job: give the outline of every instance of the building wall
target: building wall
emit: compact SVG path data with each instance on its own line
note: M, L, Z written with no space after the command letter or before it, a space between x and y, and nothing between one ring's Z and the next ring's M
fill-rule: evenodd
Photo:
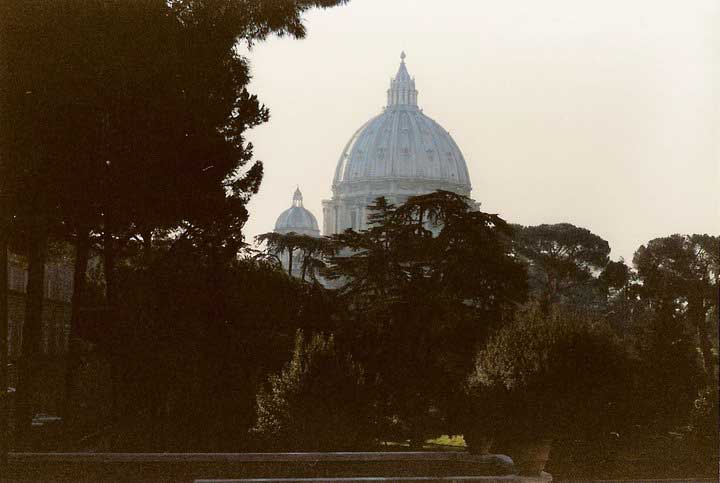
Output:
M69 331L73 279L72 268L69 264L60 262L51 262L46 265L45 274L45 298L43 312L41 351L44 356L55 356L64 354L67 348ZM8 353L11 363L20 357L22 343L22 332L25 316L26 285L28 276L27 267L20 257L12 255L9 257L8 276Z
M45 274L45 297L43 309L41 352L37 362L38 370L32 393L34 398L33 405L37 412L57 414L60 403L63 399L65 378L65 360L64 356L67 351L70 319L73 275L73 268L70 264L61 262L51 262L46 265ZM17 364L21 354L23 328L25 317L27 266L21 258L11 254L8 265L8 331L9 387L17 387L18 379Z

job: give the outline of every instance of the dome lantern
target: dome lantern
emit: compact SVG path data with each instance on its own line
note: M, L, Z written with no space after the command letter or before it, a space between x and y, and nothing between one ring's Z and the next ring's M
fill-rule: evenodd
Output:
M406 55L404 51L400 54L401 62L395 78L391 80L390 87L387 92L387 108L399 107L417 108L417 98L418 92L415 87L415 80L409 74L405 62Z
M302 207L303 205L303 197L298 185L295 191L293 197L293 206L296 207Z

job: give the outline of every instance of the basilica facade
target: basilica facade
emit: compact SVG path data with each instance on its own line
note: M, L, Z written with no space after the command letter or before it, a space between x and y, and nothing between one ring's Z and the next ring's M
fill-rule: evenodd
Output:
M323 202L323 235L330 235L342 232L347 229L361 230L367 228L368 206L383 195L390 203L401 204L412 196L429 193L441 189L470 197L471 184L465 159L460 149L447 130L423 112L418 103L418 92L415 79L409 74L403 52L398 70L387 91L387 103L381 112L363 124L351 137L340 154L332 183L332 198ZM314 215L305 209L291 216L292 207L279 217L275 231L285 233L292 231L313 235L318 230Z

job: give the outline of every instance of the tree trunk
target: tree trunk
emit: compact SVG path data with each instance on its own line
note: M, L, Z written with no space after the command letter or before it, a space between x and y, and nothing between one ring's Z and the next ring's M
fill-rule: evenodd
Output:
M106 289L106 300L108 307L111 311L115 308L116 304L116 257L115 242L107 227L103 236L103 250L104 274Z
M90 237L89 230L85 229L79 231L77 238L74 264L73 285L70 326L68 337L68 345L65 380L65 399L63 409L63 420L68 427L72 413L75 380L80 363L78 341L79 343L78 330L81 306L84 300L86 284L86 274L88 265L90 248Z
M152 230L146 230L142 232L143 246L143 253L145 257L149 260L150 255L152 251Z
M15 420L16 448L26 448L30 443L29 439L33 414L33 395L38 362L41 351L44 290L45 266L47 251L46 226L45 221L41 216L37 216L33 223L29 259L28 280L25 301L25 315L22 333L22 351L19 367L19 379L16 394L16 416Z
M309 255L308 252L303 252L302 269L301 276L301 280L304 281L306 280L306 274L308 266Z
M103 237L103 265L106 288L105 335L102 345L104 352L109 364L109 378L111 401L111 417L113 426L121 417L121 409L123 405L119 399L121 394L120 390L119 363L116 349L113 344L117 337L118 308L116 286L116 245L110 229L106 221Z
M0 240L0 469L4 468L7 464L7 456L9 449L9 443L10 437L8 429L9 425L8 423L10 403L7 390L8 386L8 284L8 245L6 240L3 236Z
M703 299L691 300L689 309L692 321L696 325L701 353L702 354L706 377L706 382L709 387L713 387L715 380L715 368L714 359L711 348L711 344L706 317L707 313Z
M293 257L294 251L291 247L290 249L288 249L289 256L288 267L288 273L291 277L292 276L293 262Z

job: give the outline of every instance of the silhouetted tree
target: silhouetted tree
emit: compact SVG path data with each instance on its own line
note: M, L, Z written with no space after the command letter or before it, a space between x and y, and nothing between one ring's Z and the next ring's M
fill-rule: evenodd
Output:
M712 352L712 345L709 316L718 305L718 275L720 271L720 239L711 235L676 235L652 240L638 249L633 260L642 284L643 296L662 310L672 311L676 318L680 313L695 328L709 387L715 382L716 358Z
M84 276L92 233L100 237L105 271L105 289L110 306L116 306L116 276L123 252L134 236L150 247L154 232L179 228L198 240L198 230L210 232L216 246L237 247L247 215L245 204L259 186L263 167L258 163L243 171L252 156L252 147L242 136L246 129L267 120L268 112L246 88L249 81L248 61L235 48L239 40L251 44L273 34L305 35L301 16L308 8L334 6L343 0L289 1L273 2L230 0L115 2L100 0L91 2L5 2L2 6L2 124L1 187L14 218L23 222L30 250L30 271L23 360L30 360L37 351L41 313L45 240L51 232L76 239L77 249L71 340L75 340L78 308L83 298ZM27 427L24 381L19 389L21 429ZM216 224L219 219L227 223L223 229Z
M267 246L266 254L275 258L278 264L282 263L280 258L287 254L288 262L287 272L290 277L293 273L293 266L295 258L295 254L298 250L303 236L295 233L282 234L273 232L257 235L256 240L260 243L265 243Z
M0 84L0 103L3 107L0 113L0 185L2 218L10 223L4 226L14 231L7 235L21 241L27 251L29 263L22 345L22 353L19 364L20 379L16 395L16 439L24 445L32 416L30 404L31 389L36 370L37 357L40 352L44 287L44 268L47 250L47 238L54 227L56 206L53 199L54 165L55 161L49 149L57 135L53 128L57 120L51 115L60 101L54 97L54 88L61 84L56 78L50 78L59 65L43 61L61 53L42 40L53 37L51 28L34 37L33 21L44 27L56 20L52 15L34 20L23 5L4 2L0 12L2 77Z
M622 260L618 261L610 261L598 277L597 283L599 290L605 295L605 311L604 316L613 327L626 335L631 334L647 315L648 303L642 296L642 286L639 282L637 272Z
M531 290L538 298L544 311L548 313L552 305L567 299L591 296L588 292L593 290L597 275L604 269L609 260L610 247L607 241L585 229L566 223L550 225L543 225L523 227L518 225L514 226L516 248L519 255L528 262L529 279ZM588 305L586 300L576 305Z
M451 408L458 404L456 391L469 370L476 346L491 325L498 324L525 295L525 270L510 254L509 227L499 216L471 210L470 200L454 193L440 191L426 195L413 197L397 208L380 199L370 206L369 229L359 232L347 231L334 237L340 254L331 259L328 275L341 283L340 291L350 308L352 322L341 333L352 341L349 347L366 369L369 378L376 381L379 417L385 421L386 436L409 437L414 445L421 444L425 436L449 428Z
M250 258L230 259L221 264L217 259L206 255L205 247L183 242L175 245L157 245L148 264L123 265L118 271L118 296L122 310L112 341L116 346L115 366L117 383L115 417L99 428L88 422L85 434L100 430L98 437L87 443L100 450L115 451L233 451L258 448L247 432L254 422L254 405L256 393L270 373L280 370L292 351L294 334L298 328L310 333L334 330L337 301L321 288L292 278L272 264Z
M335 246L328 238L303 235L292 232L285 234L270 232L256 236L256 240L267 245L266 254L275 258L279 264L280 258L287 254L288 264L288 274L293 276L293 267L295 259L298 258L301 264L300 270L301 280L305 281L308 273L313 281L317 281L317 276L319 272L326 268L325 259L334 254Z
M7 464L10 437L9 432L9 417L10 403L8 399L8 353L9 349L8 338L9 321L8 292L8 247L7 238L0 232L0 468Z
M692 333L688 331L682 315L670 304L661 303L645 308L635 322L633 344L639 359L639 384L634 390L634 397L636 412L636 420L639 425L640 433L662 434L687 425L693 403L704 384L703 369L698 357L696 346Z

